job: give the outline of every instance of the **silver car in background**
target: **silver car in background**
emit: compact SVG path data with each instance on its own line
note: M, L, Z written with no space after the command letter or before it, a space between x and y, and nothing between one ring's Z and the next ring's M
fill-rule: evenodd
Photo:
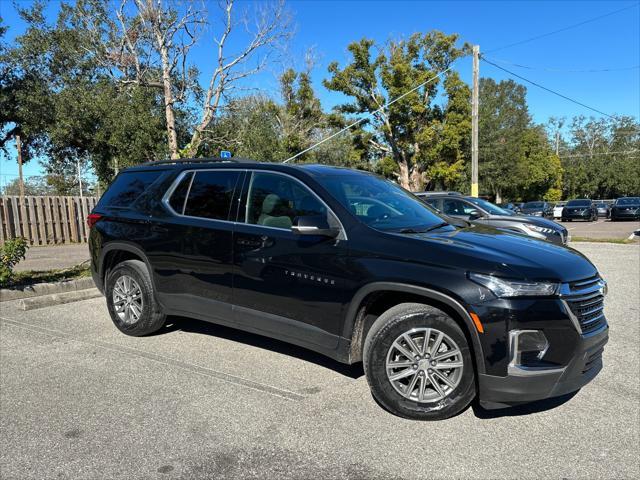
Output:
M453 218L459 218L474 224L485 225L522 234L539 239L562 245L566 244L568 240L568 232L565 227L548 219L536 216L529 216L517 214L510 210L504 209L490 202L476 197L464 196L456 192L420 192L415 194L425 202L446 216Z

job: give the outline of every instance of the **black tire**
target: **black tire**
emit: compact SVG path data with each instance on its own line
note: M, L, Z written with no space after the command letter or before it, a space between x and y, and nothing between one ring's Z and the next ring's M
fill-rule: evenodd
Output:
M108 274L106 281L105 295L109 312L112 320L115 325L119 330L127 335L134 336L142 336L150 334L158 330L164 325L166 317L155 300L152 283L146 266L142 261L136 260L127 260L115 266ZM142 299L142 308L138 320L125 322L116 312L114 304L114 296L113 291L117 281L125 275L131 277L138 285L140 289L140 295Z
M363 349L363 359L365 374L373 395L378 402L391 413L401 417L419 420L442 420L458 414L470 404L476 394L474 365L471 352L464 334L458 323L441 310L428 305L413 303L405 303L393 307L378 317L368 332ZM450 337L457 345L462 357L463 369L457 386L443 398L429 403L419 402L403 396L395 389L387 375L386 362L388 352L394 342L399 336L415 328L434 328Z

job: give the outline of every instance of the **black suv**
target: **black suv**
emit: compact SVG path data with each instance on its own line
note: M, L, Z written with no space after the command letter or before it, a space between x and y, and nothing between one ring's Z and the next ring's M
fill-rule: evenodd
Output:
M640 219L640 197L623 197L617 199L610 211L610 217L612 221L627 219L633 219L637 220Z
M580 389L599 373L609 329L603 312L606 285L591 262L572 249L478 225L455 227L411 194L391 182L368 173L327 166L189 160L145 165L120 172L88 218L93 279L106 296L108 309L116 327L127 335L143 336L162 328L167 315L181 315L226 325L297 344L348 364L362 361L374 397L391 412L409 418L429 420L447 418L465 409L476 395L484 406L492 408L556 396Z

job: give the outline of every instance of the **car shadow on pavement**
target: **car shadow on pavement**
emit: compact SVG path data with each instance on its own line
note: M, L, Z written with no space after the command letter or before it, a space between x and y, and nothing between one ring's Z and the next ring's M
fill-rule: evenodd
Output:
M472 403L473 411L476 417L482 419L490 419L504 417L522 416L551 410L564 404L573 398L579 391L575 391L565 395L513 406L509 407L492 410L484 409L479 403L477 399Z
M323 355L301 347L264 336L200 320L185 317L169 316L164 327L154 334L159 335L178 330L218 337L286 355L321 366L353 379L358 379L364 375L362 362L351 365L341 363Z

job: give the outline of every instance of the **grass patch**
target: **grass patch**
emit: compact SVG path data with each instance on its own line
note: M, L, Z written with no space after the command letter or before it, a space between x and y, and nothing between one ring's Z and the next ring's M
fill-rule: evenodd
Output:
M578 237L573 237L572 235L571 242L586 242L605 243L626 244L630 244L637 243L632 239L622 238L624 239L618 238L600 238Z
M15 272L13 277L7 286L12 287L25 286L40 283L47 283L82 278L92 276L88 262L84 262L71 268L40 271L23 271Z

